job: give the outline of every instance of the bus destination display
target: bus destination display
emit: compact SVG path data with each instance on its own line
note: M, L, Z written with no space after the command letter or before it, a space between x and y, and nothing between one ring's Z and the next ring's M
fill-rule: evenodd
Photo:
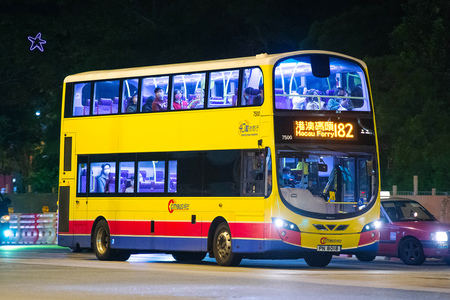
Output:
M294 130L294 139L315 139L338 140L357 140L357 135L355 134L356 124L349 122L321 121L300 120L296 120L293 122Z

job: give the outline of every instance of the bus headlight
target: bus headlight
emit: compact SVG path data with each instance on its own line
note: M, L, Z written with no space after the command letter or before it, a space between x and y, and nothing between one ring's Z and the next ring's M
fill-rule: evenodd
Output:
M8 223L10 221L10 217L9 215L5 215L1 217L0 220L1 223Z
M297 231L300 232L300 231L297 225L293 223L280 218L273 218L272 220L275 225L278 229L285 229L293 231Z
M380 228L381 224L382 223L378 220L376 220L374 221L369 223L365 225L364 226L361 232L365 232L375 230Z
M441 242L446 242L448 241L448 237L447 232L434 232L432 233L431 234L431 239L432 241Z

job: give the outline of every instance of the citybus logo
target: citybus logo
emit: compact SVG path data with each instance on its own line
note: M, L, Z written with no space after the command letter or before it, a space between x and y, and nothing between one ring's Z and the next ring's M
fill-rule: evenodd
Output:
M259 125L252 125L246 120L244 120L239 123L239 135L242 136L256 136L258 135Z
M340 243L343 241L339 239L329 239L325 237L323 237L320 239L320 243L322 244L331 243Z
M174 210L189 210L189 204L185 203L186 204L179 204L175 203L175 200L171 199L168 203L168 209L169 213L173 213Z

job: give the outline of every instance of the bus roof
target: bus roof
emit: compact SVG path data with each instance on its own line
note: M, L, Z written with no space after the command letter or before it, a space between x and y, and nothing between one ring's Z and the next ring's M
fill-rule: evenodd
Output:
M158 75L177 73L188 73L200 71L220 69L228 69L264 65L273 65L280 59L286 57L304 54L324 54L335 55L357 61L365 70L367 67L363 61L343 54L333 52L317 50L306 50L304 51L296 51L269 55L265 53L256 55L251 57L234 58L219 60L173 64L119 69L92 71L75 74L66 77L64 82L77 82L97 80L103 80Z

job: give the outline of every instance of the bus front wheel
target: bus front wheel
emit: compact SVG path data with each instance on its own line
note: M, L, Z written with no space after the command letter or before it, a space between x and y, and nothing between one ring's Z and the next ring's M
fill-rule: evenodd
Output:
M332 256L331 254L321 253L317 253L306 256L304 259L307 264L312 267L326 267L330 262L332 258Z
M217 228L215 232L213 243L213 248L214 256L218 264L222 266L238 266L242 259L242 256L238 254L232 253L232 239L229 227L227 223L223 221Z
M373 261L376 257L376 255L375 254L367 253L359 253L355 255L358 260L364 262L369 262Z

